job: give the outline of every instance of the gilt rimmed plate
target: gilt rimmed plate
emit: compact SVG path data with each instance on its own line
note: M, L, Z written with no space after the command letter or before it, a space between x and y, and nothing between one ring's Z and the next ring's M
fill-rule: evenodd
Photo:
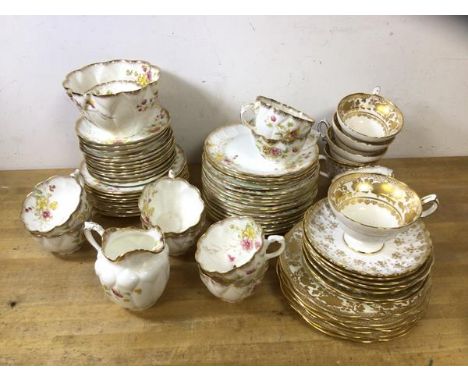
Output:
M303 171L315 163L318 159L318 145L317 147L315 136L311 135L307 140L297 157L282 164L275 163L262 157L255 145L254 139L249 129L242 124L232 125L216 129L205 139L204 150L212 162L228 171L237 172L243 174L270 177L278 177Z
M102 128L94 124L84 117L79 118L76 123L75 129L78 136L84 140L98 145L117 146L136 143L147 140L156 135L162 133L163 130L170 126L170 118L169 113L165 109L157 107L150 112L154 114L151 118L152 123L144 128L139 132L129 136L117 136Z
M330 207L326 197L318 202L307 211L304 217L304 224L305 234L307 238L320 255L334 264L348 271L368 276L383 277L397 277L414 271L425 263L432 251L432 244L429 233L421 220L415 221L407 230L388 240L380 251L372 254L366 254L355 251L348 247L343 238L344 234L338 223L336 217Z

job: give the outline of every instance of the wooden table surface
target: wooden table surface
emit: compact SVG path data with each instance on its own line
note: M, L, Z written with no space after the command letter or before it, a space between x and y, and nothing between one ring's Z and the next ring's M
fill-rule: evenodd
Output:
M425 221L434 241L436 260L433 270L433 289L431 301L426 317L406 336L387 343L357 344L328 337L307 326L287 304L281 294L273 265L254 296L238 304L227 304L212 296L200 281L192 252L181 258L171 259L171 274L166 290L155 306L141 313L132 313L106 300L94 271L95 252L87 243L73 259L64 260L41 250L25 230L19 218L22 200L34 184L54 174L66 174L70 170L0 171L0 364L108 365L214 364L268 365L274 364L339 365L352 364L372 365L379 364L423 365L468 364L468 157L462 158L398 159L384 160L383 164L394 168L396 177L409 184L421 195L437 193L441 203L439 210ZM105 227L138 224L138 219L98 218ZM199 184L199 166L192 166L192 183Z

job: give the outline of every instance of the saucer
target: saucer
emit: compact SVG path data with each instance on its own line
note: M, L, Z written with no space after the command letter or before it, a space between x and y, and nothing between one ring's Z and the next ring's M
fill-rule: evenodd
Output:
M429 233L426 229L424 224L420 219L411 225L407 230L399 234L393 239L386 241L382 249L372 254L366 254L355 251L348 247L343 238L344 232L339 226L338 221L329 205L328 200L324 198L309 209L305 214L303 224L307 239L321 256L337 266L345 269L346 271L372 277L397 277L412 272L424 264L432 252L432 244Z
M255 142L250 130L243 125L239 124L219 128L212 132L205 140L205 152L208 158L212 163L226 171L242 174L253 175L264 177L279 177L304 171L317 162L318 158L318 147L314 136L310 134L300 153L294 159L281 164L269 161L263 158L256 147Z

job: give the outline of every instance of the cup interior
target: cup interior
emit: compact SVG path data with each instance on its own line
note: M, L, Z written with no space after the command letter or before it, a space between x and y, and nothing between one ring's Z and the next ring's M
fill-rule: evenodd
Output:
M165 178L156 182L143 191L140 207L143 218L148 221L153 226L159 226L164 233L181 233L194 226L200 222L202 214L204 210L204 203L197 189L184 180Z
M387 229L392 228L400 228L409 225L418 219L422 211L422 206L418 195L405 184L391 177L377 174L355 173L342 176L335 180L329 188L328 199L334 210L350 220L368 227Z
M105 257L112 261L115 261L132 251L160 252L164 247L164 243L161 232L158 230L145 230L134 228L127 228L123 229L106 230L103 240L102 250Z
M137 90L143 87L134 81L112 81L105 83L99 84L88 90L88 92L97 95L112 95L124 92L132 91Z
M196 259L201 268L206 272L227 273L248 263L262 247L263 243L263 233L261 228L253 219L245 217L235 217L225 219L211 226L205 234L200 239L197 246Z
M315 120L313 118L302 112L292 107L285 104L279 102L273 99L262 96L258 96L256 99L260 104L263 107L267 109L273 109L278 112L289 115L295 118L309 122L314 124Z

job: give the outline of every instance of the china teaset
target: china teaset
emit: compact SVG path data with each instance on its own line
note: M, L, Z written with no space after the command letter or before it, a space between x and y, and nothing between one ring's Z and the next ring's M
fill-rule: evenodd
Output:
M21 217L26 228L45 250L61 256L69 256L80 249L85 237L97 252L95 272L108 298L128 310L144 310L154 305L163 293L170 276L170 258L194 251L201 281L214 296L229 303L239 302L255 293L274 257L282 293L292 308L312 327L334 337L362 342L385 341L404 334L423 317L430 297L433 258L431 238L422 220L438 209L438 198L432 194L420 198L416 192L395 177L392 170L377 164L403 127L403 114L393 103L380 95L380 87L369 93L353 93L341 99L330 122L323 120L316 125L312 117L292 107L263 96L240 108L240 123L214 129L205 140L202 155L201 191L188 182L189 173L184 151L175 143L169 111L159 104L159 68L145 61L115 60L88 65L67 75L62 85L81 113L75 128L84 160L79 169L67 176L54 176L36 185L23 202ZM105 228L92 221L94 214L115 217L140 216L140 227ZM326 198L315 202L320 174L331 181ZM324 143L321 154L319 147L320 140Z

